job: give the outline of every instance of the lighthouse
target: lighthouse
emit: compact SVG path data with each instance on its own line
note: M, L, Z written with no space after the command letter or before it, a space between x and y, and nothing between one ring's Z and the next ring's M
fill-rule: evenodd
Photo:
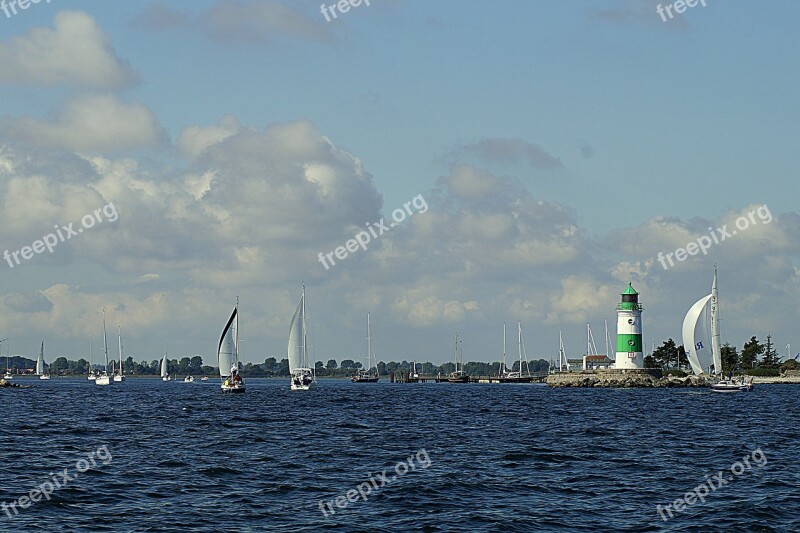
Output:
M628 286L621 294L621 301L617 308L618 317L617 326L617 342L615 368L624 370L643 369L643 353L641 313L643 309L638 300L638 294L629 282Z

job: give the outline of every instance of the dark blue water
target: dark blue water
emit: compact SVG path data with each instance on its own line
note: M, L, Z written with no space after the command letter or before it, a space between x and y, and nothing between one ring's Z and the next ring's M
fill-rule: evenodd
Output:
M49 382L16 380L34 386L25 390L0 389L4 420L0 433L0 501L9 505L67 468L69 477L87 465L75 463L94 452L96 465L53 492L50 499L0 514L1 531L596 531L799 531L800 472L797 420L799 387L788 385L761 385L751 394L718 395L694 389L549 389L536 385L364 384L324 380L316 392L291 393L285 380L249 380L246 395L222 395L217 382L171 383L141 379L101 388L86 380L55 379ZM730 478L733 463L751 457L751 468L665 522L655 508L667 505L723 470ZM332 500L360 486L364 493L372 473L372 492L341 509L334 504L323 513L319 500ZM384 469L394 481L374 490ZM767 463L759 467L751 453L760 448Z

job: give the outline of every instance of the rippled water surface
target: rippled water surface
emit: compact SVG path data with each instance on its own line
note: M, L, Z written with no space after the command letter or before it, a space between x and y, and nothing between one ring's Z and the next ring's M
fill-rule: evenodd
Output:
M104 388L79 379L15 380L30 389L0 389L4 418L0 439L3 460L0 478L0 501L9 505L65 469L78 476L40 502L0 514L1 531L593 531L800 531L800 473L797 420L800 386L763 384L750 394L720 395L693 389L549 389L537 385L361 384L329 380L310 393L289 392L286 380L249 380L246 395L222 395L216 381L185 383L138 379ZM665 522L656 512L721 471L734 479ZM321 506L385 471L396 479L372 493L326 516ZM767 463L731 477L731 465L760 448ZM75 463L94 452L107 459L111 458L79 474ZM415 468L399 477L397 464L411 458Z

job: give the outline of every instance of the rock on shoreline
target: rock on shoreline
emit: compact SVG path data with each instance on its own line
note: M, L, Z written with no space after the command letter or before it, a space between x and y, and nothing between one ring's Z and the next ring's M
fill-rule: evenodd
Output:
M675 376L661 377L659 372L607 372L600 371L598 372L582 372L550 375L547 379L547 386L557 388L573 387L586 388L667 388L690 387L708 387L710 383L707 378L691 375L683 378Z

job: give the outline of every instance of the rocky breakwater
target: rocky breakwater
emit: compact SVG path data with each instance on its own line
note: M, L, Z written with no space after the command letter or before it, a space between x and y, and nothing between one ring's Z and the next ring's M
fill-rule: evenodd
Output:
M576 372L551 375L547 377L547 386L553 387L612 388L667 388L690 387L709 387L709 382L706 378L692 375L685 377L672 376L662 377L661 371L655 370L627 371L612 371Z
M0 388L7 388L11 387L18 388L28 388L28 386L23 386L16 383L13 383L4 379L0 379Z

